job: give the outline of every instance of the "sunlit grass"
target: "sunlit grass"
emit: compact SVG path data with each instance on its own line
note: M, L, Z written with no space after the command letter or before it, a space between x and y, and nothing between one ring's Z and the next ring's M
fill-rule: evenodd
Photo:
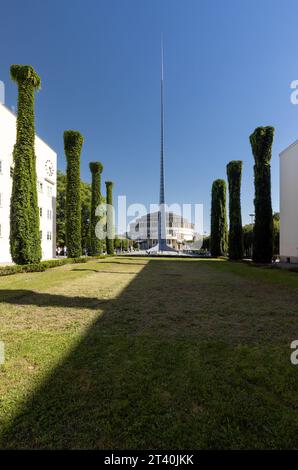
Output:
M298 368L290 364L290 342L298 337L298 274L285 271L247 266L241 263L208 260L116 258L98 260L79 265L68 265L41 273L19 274L0 279L0 339L6 343L6 362L0 369L0 410L1 446L7 448L296 448Z

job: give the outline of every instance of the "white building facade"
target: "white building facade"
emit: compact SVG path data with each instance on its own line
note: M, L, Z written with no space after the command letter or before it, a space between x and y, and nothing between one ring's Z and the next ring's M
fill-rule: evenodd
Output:
M49 259L54 258L56 253L56 196L57 154L43 140L36 136L35 141L36 166L37 178L38 204L40 216L40 230L42 253L42 259ZM0 263L11 262L9 237L10 229L10 201L12 188L13 162L13 150L16 139L16 117L10 110L0 103Z
M186 219L181 216L168 211L166 214L166 235L167 245L177 250L182 250L186 247L188 242L192 242L194 240L195 236L194 224L191 223ZM138 242L141 249L149 249L156 245L158 241L158 212L154 212L138 218L133 222L130 225L129 237L133 240Z
M282 261L293 263L298 263L298 139L296 141L280 153L280 236L280 257Z

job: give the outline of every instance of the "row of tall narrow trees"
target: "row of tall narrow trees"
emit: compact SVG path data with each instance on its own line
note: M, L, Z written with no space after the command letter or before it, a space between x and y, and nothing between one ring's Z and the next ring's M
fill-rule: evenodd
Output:
M16 82L18 87L17 135L13 153L14 168L10 210L10 248L13 261L18 264L24 264L39 263L42 257L38 203L35 146L34 91L40 88L41 82L40 77L30 65L12 65L10 71L12 80ZM82 255L81 238L81 201L80 164L81 152L84 139L80 132L68 129L64 134L64 146L67 163L66 190L66 240L69 257L78 257ZM96 226L99 221L98 206L102 203L101 190L101 174L104 166L99 162L91 162L89 166L92 176L92 192L90 229L91 251L92 255L100 254L102 250L102 242L96 237ZM112 182L106 182L107 192L107 203L112 204ZM114 240L107 237L107 252L111 255L114 251ZM111 210L107 210L107 216L106 221L107 227L113 226L113 214Z
M211 234L210 245L211 255L215 257L228 255L230 259L237 260L242 259L244 254L241 208L241 191L242 161L231 161L227 166L227 172L229 196L229 232L228 230L226 204L226 182L220 179L213 182L212 189L211 218ZM261 263L270 263L273 255L273 219L271 199L271 172L270 165L274 132L274 127L266 126L268 127L258 127L250 136L250 142L255 162L254 169L254 174L255 196L254 200L255 210L255 220L253 234L253 248L252 257L254 262Z
M83 142L83 136L77 131L69 130L64 132L64 147L67 160L66 185L66 242L69 257L78 257L82 255L81 232L81 212L80 173L80 158ZM102 240L98 237L97 226L102 216L100 209L102 203L101 186L101 174L103 170L103 166L101 162L90 162L89 166L92 176L91 195L90 246L90 255L99 255L102 251ZM106 200L107 204L106 217L107 236L106 240L107 254L114 254L114 240L108 232L108 228L113 225L113 213L110 207L112 204L112 189L113 183L109 181L106 184Z

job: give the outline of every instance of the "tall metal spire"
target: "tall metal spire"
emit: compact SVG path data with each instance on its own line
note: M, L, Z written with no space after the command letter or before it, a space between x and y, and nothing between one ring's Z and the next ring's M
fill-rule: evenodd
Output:
M173 248L167 245L166 217L165 202L165 189L164 166L164 98L163 94L164 90L164 71L163 48L163 38L161 35L161 91L161 100L160 104L161 106L160 110L161 126L160 165L160 191L159 200L158 223L158 243L148 251L151 252L177 252Z
M161 35L161 137L160 160L160 198L159 203L164 205L165 201L165 197L164 178L164 113L163 90L163 80L164 76L163 57L163 38Z
M163 81L164 77L163 62L163 39L161 35L161 99L161 136L160 159L160 195L159 202L158 225L158 251L164 251L166 248L166 221L165 204L164 169L164 113L163 90Z

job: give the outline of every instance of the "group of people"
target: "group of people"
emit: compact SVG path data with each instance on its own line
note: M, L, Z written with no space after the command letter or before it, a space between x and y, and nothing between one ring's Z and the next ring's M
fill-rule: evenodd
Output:
M58 257L67 256L67 248L66 246L60 247L59 245L56 249L56 256Z

